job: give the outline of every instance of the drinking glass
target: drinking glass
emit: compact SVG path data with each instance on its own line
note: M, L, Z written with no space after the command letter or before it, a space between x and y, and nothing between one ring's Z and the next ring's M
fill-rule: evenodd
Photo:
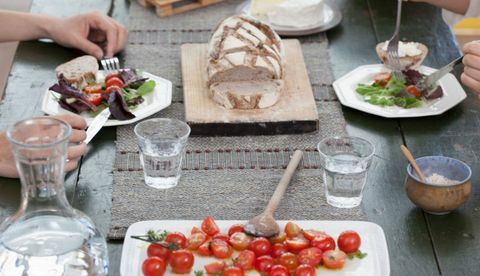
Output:
M134 131L137 137L140 151L140 160L144 171L145 183L149 186L159 189L164 189L173 187L177 185L180 178L182 159L183 154L191 128L185 123L176 119L160 118L154 118L138 123L135 127Z
M350 208L358 206L361 202L362 198L362 192L366 182L368 170L371 164L374 151L374 146L366 140L361 138L348 136L346 137L339 137L327 138L319 142L317 148L320 154L321 164L324 170L323 177L325 188L327 203L335 207L342 208Z

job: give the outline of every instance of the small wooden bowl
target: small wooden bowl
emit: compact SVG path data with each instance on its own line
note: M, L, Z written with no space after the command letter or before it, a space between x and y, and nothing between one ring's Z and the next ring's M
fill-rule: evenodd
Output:
M407 176L405 182L406 193L410 200L416 205L428 213L436 215L440 215L447 214L454 210L466 202L469 197L471 190L471 168L466 164L459 160L447 157L439 156L428 156L415 159L426 178L435 173L442 175L450 179L458 182L458 184L449 185L433 184L427 183L420 181L410 163L407 168Z
M420 67L420 66L424 60L428 53L428 48L423 44L417 42L418 44L418 48L423 52L419 55L415 56L410 56L400 57L400 63L402 70L413 69ZM383 50L383 49L385 42L380 42L382 43L377 44L376 49L377 54L381 60L385 65L391 69L390 64L388 58L387 52Z

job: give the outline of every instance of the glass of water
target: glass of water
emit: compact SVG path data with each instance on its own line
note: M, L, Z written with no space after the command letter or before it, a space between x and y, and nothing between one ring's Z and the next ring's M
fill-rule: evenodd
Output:
M190 131L190 127L185 123L176 119L162 118L156 118L143 121L136 125L134 131L137 137L140 150L140 160L144 171L145 183L149 186L160 189L170 188L176 186L180 178L182 158Z
M317 147L320 154L321 164L324 170L323 179L325 184L326 198L328 203L334 207L343 208L350 208L358 206L361 202L362 198L362 192L366 182L367 176L367 172L371 164L374 151L374 147L371 143L364 139L356 137L334 137L332 138L327 138L319 142Z

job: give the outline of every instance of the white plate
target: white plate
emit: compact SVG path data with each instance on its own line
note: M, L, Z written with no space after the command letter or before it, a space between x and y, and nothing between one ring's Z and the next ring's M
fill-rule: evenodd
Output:
M340 270L330 270L322 267L317 270L317 275L351 275L388 276L390 273L390 268L388 251L385 236L381 227L373 223L361 221L295 221L298 225L304 229L315 229L325 231L336 239L340 233L346 230L354 230L358 232L362 240L360 250L368 254L364 259L360 259L347 260L344 268ZM170 221L143 221L132 224L127 231L123 247L120 269L121 275L128 276L142 275L141 268L143 262L146 258L146 250L149 243L130 238L131 235L145 235L149 229L157 230L178 231L188 235L192 227L201 225L201 221ZM196 270L204 270L203 266L216 260L214 257L202 257L195 254L195 261L191 275ZM230 226L237 223L245 223L245 221L216 221L222 233L226 233ZM282 229L287 221L280 221L279 223ZM245 275L261 275L256 272L252 273L250 272ZM168 270L166 275L172 275L172 271Z
M396 106L390 106L384 107L373 105L363 100L362 96L355 91L359 83L369 84L373 82L373 77L376 73L389 71L383 64L374 64L361 66L348 73L334 82L333 86L337 96L343 105L368 113L388 118L398 118L421 117L439 115L454 107L466 98L466 94L462 87L454 75L448 74L441 78L437 83L442 87L444 94L442 98L426 101L420 107L407 109ZM436 69L424 66L420 66L419 71L427 75L433 73Z
M104 126L114 126L131 124L152 115L169 106L172 100L172 83L168 80L162 78L143 71L142 76L154 80L156 84L154 92L144 96L144 102L136 107L132 112L136 117L130 120L120 121L122 120L109 119ZM66 113L71 112L61 108L56 100L59 96L59 94L53 91L47 90L44 95L42 106L42 111L49 115L56 115L62 113ZM89 126L94 118L87 111L80 114L84 117ZM105 72L102 70L97 73L97 80L102 82L105 77Z
M262 20L270 24L275 31L280 35L285 36L303 36L317 33L321 32L326 31L333 28L339 24L342 19L342 15L339 9L334 5L328 3L324 3L323 16L323 20L315 23L309 26L301 27L281 26L273 24L269 22L268 18L259 18ZM250 1L246 1L238 6L237 12L249 15L251 15L250 8Z

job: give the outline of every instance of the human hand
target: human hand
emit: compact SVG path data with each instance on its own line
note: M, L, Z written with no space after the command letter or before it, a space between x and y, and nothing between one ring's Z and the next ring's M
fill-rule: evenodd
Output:
M112 57L124 48L128 35L127 30L119 23L113 19L99 12L88 13L66 18L56 18L48 29L49 37L59 44L66 47L77 48L89 54L94 56L98 59L105 57Z
M65 167L65 171L72 171L78 166L78 162L81 156L85 154L87 150L86 144L82 142L86 139L85 127L86 129L86 123L83 117L72 113L65 114L54 116L53 117L63 120L71 125L72 129L72 133L69 139L69 144L67 154L67 161ZM6 137L5 133L0 133L0 177L18 178L19 176L16 166L12 148Z
M473 41L464 45L463 49L464 55L463 61L464 67L464 71L461 76L462 83L472 89L475 93L480 93L480 41Z

